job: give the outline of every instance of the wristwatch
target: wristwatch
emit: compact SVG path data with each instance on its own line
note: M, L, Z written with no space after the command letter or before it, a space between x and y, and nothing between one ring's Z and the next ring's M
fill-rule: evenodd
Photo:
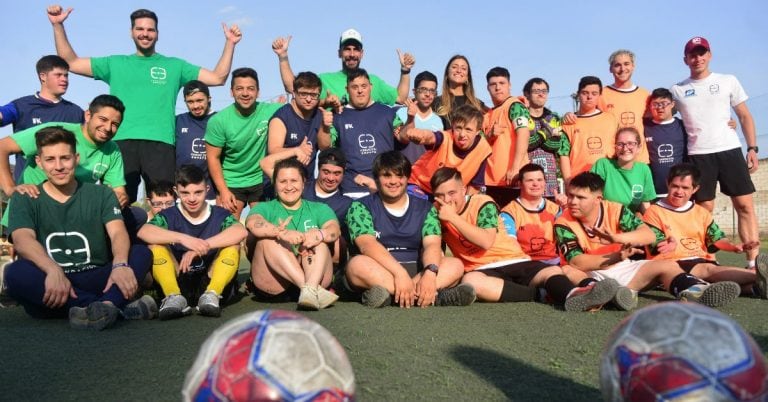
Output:
M759 153L759 149L758 146L748 146L747 149L747 154L750 150L754 150L756 154Z
M437 274L439 269L438 265L434 264L430 264L424 267L425 271L428 270L436 274Z

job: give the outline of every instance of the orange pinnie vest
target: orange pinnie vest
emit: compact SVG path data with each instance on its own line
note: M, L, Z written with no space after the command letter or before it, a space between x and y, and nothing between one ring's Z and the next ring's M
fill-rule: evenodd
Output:
M617 121L620 127L633 127L637 129L641 138L640 151L635 160L637 161L648 164L649 160L648 150L645 142L643 118L650 93L645 89L638 86L632 91L623 91L615 89L610 86L605 86L598 102L598 107L601 111L613 114Z
M546 260L556 258L558 255L556 249L554 237L554 222L560 210L558 205L548 200L544 200L545 202L544 208L540 211L526 209L516 198L501 210L514 218L516 228L517 240L524 252L534 260Z
M487 186L507 186L506 175L513 162L515 153L516 141L517 136L509 118L509 110L514 103L519 103L518 99L514 97L510 97L497 107L490 110L485 114L483 124L483 132L486 133L486 138L492 131L495 123L497 131L502 130L500 134L489 140L492 149L492 153L488 160L485 176L485 182ZM528 163L528 158L526 153L522 162L521 166Z
M615 118L611 113L600 112L589 116L578 116L576 123L563 125L562 129L566 134L571 146L569 158L571 165L571 176L590 170L593 164L599 159L605 157L612 157L614 153L615 136L618 126Z
M573 248L577 247L581 248L584 253L589 254L603 255L621 250L622 245L615 243L607 243L596 236L588 234L580 221L570 215L570 210L566 210L555 222L555 226L566 226L576 237L576 244L561 244L559 251L561 259L565 263L565 255ZM611 233L618 233L623 232L619 226L623 205L609 201L602 201L599 207L600 213L597 222L595 226Z
M428 193L432 193L430 182L432 176L436 170L442 167L449 167L456 168L461 174L464 186L467 186L477 173L478 170L491 153L491 148L487 141L481 135L475 147L463 158L457 156L453 150L454 146L452 131L443 131L443 140L440 146L427 151L415 162L412 168L409 183L416 184L423 190Z
M487 250L480 247L469 241L451 224L442 221L443 238L450 248L454 257L458 258L463 262L465 272L469 272L481 266L501 261L519 259L529 259L515 240L506 233L501 217L497 217L497 231L493 245ZM476 194L469 197L463 209L459 214L464 220L476 226L479 212L484 205L494 202L492 198L483 194Z
M654 203L644 214L643 221L662 230L666 236L673 236L678 244L673 252L655 255L652 259L663 259L676 260L692 258L700 258L715 261L716 257L707 251L707 231L713 220L711 213L701 206L694 204L688 209L684 211L671 210Z

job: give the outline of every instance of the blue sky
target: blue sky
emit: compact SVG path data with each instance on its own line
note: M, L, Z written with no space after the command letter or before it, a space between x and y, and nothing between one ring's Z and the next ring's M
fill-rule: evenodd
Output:
M606 1L514 2L491 0L482 2L422 1L354 2L360 5L352 9L349 2L330 0L321 2L173 1L142 1L98 2L77 0L62 5L76 8L65 24L71 43L80 56L97 56L135 52L129 34L129 13L138 8L150 8L160 16L158 51L212 69L220 55L224 41L220 23L239 23L245 36L237 48L233 65L254 67L260 74L262 99L270 99L283 93L276 57L269 47L276 36L293 35L289 56L295 72L307 70L321 72L337 70L341 64L336 56L339 33L350 27L362 32L365 52L362 66L394 85L400 72L395 49L412 52L417 60L415 71L432 70L441 80L446 61L454 54L465 54L470 60L477 93L487 101L484 79L485 71L497 65L510 69L514 93L520 93L524 81L537 75L548 80L551 86L550 108L561 113L573 109L569 94L575 91L580 76L597 75L607 84L612 82L606 57L617 48L628 48L638 55L634 82L649 89L668 86L687 77L688 71L682 60L683 45L690 37L700 35L709 39L713 51L712 71L735 74L751 97L747 103L756 119L762 158L768 155L768 25L763 21L768 13L768 2L758 0L721 2L695 1ZM55 53L51 27L44 12L48 2L34 0L4 5L0 34L5 39L0 88L0 103L35 92L39 86L33 66L40 56ZM84 107L96 95L109 91L104 83L74 75L66 98ZM212 90L214 109L219 109L232 102L226 86ZM11 133L10 127L0 128L0 137ZM182 101L178 103L177 112L185 111Z

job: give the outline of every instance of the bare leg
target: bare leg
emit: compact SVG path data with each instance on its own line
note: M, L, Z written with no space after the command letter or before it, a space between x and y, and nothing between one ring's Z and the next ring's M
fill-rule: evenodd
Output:
M477 299L484 302L498 302L501 297L504 284L504 280L500 278L489 276L479 271L474 271L465 273L461 282L472 285L476 293Z
M292 252L273 240L269 239L265 239L257 241L252 262L251 273L254 284L261 290L267 293L274 294L278 294L284 291L292 284L300 287L305 284L304 273L297 259Z
M690 273L693 275L711 283L725 281L732 281L737 283L740 285L752 285L756 279L756 274L754 271L746 270L742 268L722 266L709 263L701 263L694 266Z
M759 240L759 233L758 224L754 207L753 197L752 193L747 195L730 197L738 218L738 231L740 239L743 244L751 243ZM746 251L746 256L749 261L754 261L759 253L759 247L755 247L750 250Z
M376 285L384 287L390 294L394 294L395 288L393 275L377 262L373 259L364 255L357 255L349 260L346 269L346 275L349 282L352 286L363 289L369 289Z

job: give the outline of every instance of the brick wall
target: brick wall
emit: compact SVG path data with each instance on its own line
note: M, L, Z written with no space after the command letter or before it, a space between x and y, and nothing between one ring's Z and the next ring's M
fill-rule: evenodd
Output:
M754 196L754 203L760 231L760 239L765 240L768 236L768 157L759 161L759 167L758 172L752 175L752 180L757 190ZM713 213L716 222L729 236L737 234L737 220L735 212L731 204L730 198L720 193L718 188L718 192Z

